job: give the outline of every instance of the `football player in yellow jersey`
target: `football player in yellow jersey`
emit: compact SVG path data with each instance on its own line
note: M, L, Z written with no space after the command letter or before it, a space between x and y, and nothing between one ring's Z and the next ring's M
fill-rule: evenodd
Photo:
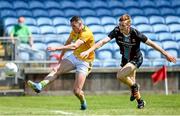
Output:
M68 72L72 70L76 70L74 88L73 86L73 91L74 93L80 101L81 105L81 110L85 110L87 108L87 104L85 98L84 93L82 90L85 80L90 71L91 71L92 65L93 59L94 61L95 53L93 52L91 52L89 56L86 58L82 58L80 55L82 52L87 50L93 46L94 44L94 39L93 34L89 28L83 24L83 23L80 17L77 16L73 16L70 21L72 28L72 30L68 39L65 45L64 46L54 47L48 47L48 50L51 51L62 50L60 57L59 65L54 68L45 78L45 79L38 83L35 83L29 80L28 83L28 84L34 91L38 93L47 85L54 80L60 75L64 73ZM68 57L64 58L63 57L66 51L67 50L72 50L74 51L73 54L69 55Z

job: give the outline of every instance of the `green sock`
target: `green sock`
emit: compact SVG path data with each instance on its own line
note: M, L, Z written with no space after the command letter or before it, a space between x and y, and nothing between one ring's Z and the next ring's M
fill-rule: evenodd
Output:
M83 104L87 101L86 100L85 97L84 99L80 101L82 105Z
M40 82L42 86L43 89L49 82L49 80L44 80Z

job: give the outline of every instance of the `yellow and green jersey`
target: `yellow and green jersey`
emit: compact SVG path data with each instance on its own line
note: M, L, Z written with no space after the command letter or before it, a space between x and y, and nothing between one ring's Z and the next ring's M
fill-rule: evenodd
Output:
M85 26L82 32L78 33L76 33L73 31L72 30L70 34L70 38L71 38L75 41L79 39L80 39L85 42L83 43L85 44L80 45L77 49L75 49L73 54L78 58L84 61L90 62L94 60L95 55L94 51L90 53L88 57L87 58L83 58L80 56L80 52L81 53L87 50L92 47L95 43L94 41L94 37L92 31L86 26Z

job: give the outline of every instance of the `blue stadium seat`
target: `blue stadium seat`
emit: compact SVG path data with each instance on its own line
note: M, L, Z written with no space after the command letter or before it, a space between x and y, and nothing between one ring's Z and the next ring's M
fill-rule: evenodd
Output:
M91 1L91 2L93 9L102 8L108 8L108 4L106 2L97 0L93 0L95 1Z
M40 9L33 9L32 12L34 17L38 18L39 17L49 17L48 12L46 10Z
M12 25L10 26L6 26L5 28L5 32L6 36L9 36L11 31L12 30L14 26Z
M20 9L18 8L22 9L20 8L26 9L30 8L29 7L27 2L20 0L16 0L18 1L13 1L13 5L14 9Z
M31 11L27 9L18 9L16 10L17 16L18 17L22 16L25 17L33 17L33 15Z
M13 11L15 10L9 9L4 10L6 9L2 10L1 11L1 18L12 17L16 17L17 16L16 12Z
M124 2L124 7L125 9L134 8L139 8L139 2L135 1L127 1L129 2Z
M65 25L69 25L69 20L67 18L61 17L55 17L57 18L53 18L53 22L54 26Z
M157 59L156 59L152 61L152 66L155 67L162 67L163 65L167 65L166 62L166 60L161 58Z
M116 25L117 23L116 24L116 19L113 19L115 18L108 16L104 16L106 17L101 17L101 24L104 25Z
M93 16L96 17L97 16L95 11L91 9L86 9L88 8L84 9L81 9L80 12L80 16L83 17Z
M95 59L93 63L93 67L102 67L102 61L97 59Z
M105 31L103 26L97 25L90 25L89 27L94 34L99 33L104 33Z
M17 18L12 17L8 17L4 19L3 23L4 27L11 26L15 26L13 25L17 24Z
M92 8L92 6L91 2L82 0L77 0L76 2L75 0L77 8L81 9L86 8L90 8L88 9Z
M174 0L176 1L172 1L171 4L173 8L177 8L180 7L180 1L178 0Z
M112 50L113 52L119 51L120 50L120 48L118 45L115 41L111 42L112 45ZM115 40L115 39L114 39ZM120 53L120 52L119 52Z
M104 28L106 34L108 34L114 29L116 25L105 25Z
M163 47L166 51L167 50L173 49L179 51L179 46L177 42L173 41L165 41L163 42L162 43Z
M106 59L108 60L103 60L102 67L117 67L120 66L116 63L120 63L116 61L118 60L112 59Z
M62 25L54 27L56 28L57 34L69 34L71 31L71 27L69 26Z
M139 2L141 7L144 9L145 8L155 8L156 6L154 2L155 1L149 0L144 0L143 2Z
M112 52L113 50L113 44L109 42L110 43L107 43L101 47L96 50L98 51L108 51Z
M53 35L47 35L45 38L45 42L46 44L54 42L59 43L60 41L58 37L59 36Z
M40 31L38 27L36 26L31 25L27 27L30 29L30 30L32 34L40 34Z
M161 58L161 53L153 49L149 49L147 53L148 58L152 59L156 59Z
M153 32L152 26L151 26L147 24L139 24L141 25L137 25L136 27L140 32L144 33L149 32Z
M49 0L48 1L44 1L45 7L48 9L54 8L52 9L57 8L57 9L61 7L60 6L59 2L57 2L53 0L54 1Z
M37 50L46 51L47 47L48 46L44 43L38 42L39 43L34 43L33 46L33 48Z
M145 35L150 39L154 41L154 40L157 41L158 41L158 37L157 34L153 33L142 33Z
M145 58L144 57L143 62L141 66L142 67L147 67L151 66L151 62L147 59Z
M180 18L177 16L167 16L165 19L166 24L179 24L180 22Z
M144 8L144 12L146 16L153 16L151 15L159 16L160 12L158 9L150 8Z
M100 19L97 17L86 17L84 23L85 21L85 24L89 26L90 25L100 25L101 23Z
M46 26L41 26L39 27L41 35L42 34L56 34L56 29L52 26L48 26L44 25Z
M29 8L32 9L36 9L36 8L40 9L44 9L45 8L45 4L44 6L43 2L35 0L31 0L33 1L29 1Z
M174 33L174 39L177 41L175 42L180 42L180 33L176 33L175 35ZM179 45L180 47L180 44Z
M112 0L111 1L107 1L109 8L113 9L118 8L124 8L124 5L122 1Z
M65 11L64 12L66 17L71 17L75 15L78 16L80 15L80 12L78 10L72 9L65 9Z
M26 17L25 20L25 24L30 25L36 26L37 25L36 20L32 17Z
M160 33L159 36L159 41L163 42L164 41L173 41L174 40L172 34L167 32L168 33Z
M46 51L37 51L39 52L34 52L30 57L31 60L42 60L40 61L45 60L46 60Z
M140 45L140 49L146 54L143 55L147 55L147 45L145 43L141 43Z
M94 34L95 43L96 42L97 42L102 39L108 36L106 34L98 33L99 34Z
M155 3L155 5L158 6L156 7L161 9L163 7L170 8L171 6L171 1L167 0L156 0Z
M98 8L100 9L96 9L97 16L101 17L104 16L112 16L112 12L108 9L104 8Z
M176 15L179 16L180 14L180 8L178 7L174 10L176 10Z
M160 13L162 16L175 15L176 15L175 10L172 8L168 8L164 7L166 8L162 8L160 9Z
M146 53L147 54L144 50L140 49L140 50L144 59L145 58L147 57Z
M134 16L132 23L133 21L133 25L145 24L149 24L149 21L147 17L143 16Z
M45 38L43 36L36 34L38 35L34 34L32 36L34 44L35 43L45 43Z
M48 26L52 26L53 24L51 19L46 17L40 17L38 18L37 19L37 24L38 26L42 26L47 25Z
M122 8L114 8L116 9L112 9L112 14L116 17L118 17L128 12L124 9Z
M6 9L13 9L13 6L10 2L2 0L0 2L0 8L1 10Z
M28 52L19 52L19 55L18 53L19 60L23 60L26 61L30 60L30 56Z
M154 24L156 25L152 25L154 32L156 33L169 32L169 29L167 25L163 24Z
M180 33L180 24L171 24L169 25L168 25L171 33Z
M121 58L122 58L122 54L119 53L121 52L117 50L118 51L116 51L113 53L113 57L117 60L119 60L119 63Z
M164 17L160 16L150 16L149 20L150 24L164 24L165 22Z
M132 16L144 16L144 11L143 13L142 9L138 8L130 8L129 7L128 12L130 15L130 16L134 17Z
M101 51L97 50L96 53L97 51L97 58L101 60L113 59L112 58L112 52L108 50L105 50Z
M52 43L48 43L47 46L48 47L59 47L63 45L60 43L54 42L50 42Z
M61 8L64 9L76 9L77 7L78 6L74 3L76 2L70 1L68 1L64 0L60 2Z
M65 16L64 12L59 9L48 9L49 16L53 18L56 17L64 17Z

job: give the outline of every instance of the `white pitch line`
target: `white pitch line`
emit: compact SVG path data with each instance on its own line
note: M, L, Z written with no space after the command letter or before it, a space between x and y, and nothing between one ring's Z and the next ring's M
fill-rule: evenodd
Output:
M67 112L66 112L59 110L53 110L52 112L56 113L57 114L70 115L73 113Z

